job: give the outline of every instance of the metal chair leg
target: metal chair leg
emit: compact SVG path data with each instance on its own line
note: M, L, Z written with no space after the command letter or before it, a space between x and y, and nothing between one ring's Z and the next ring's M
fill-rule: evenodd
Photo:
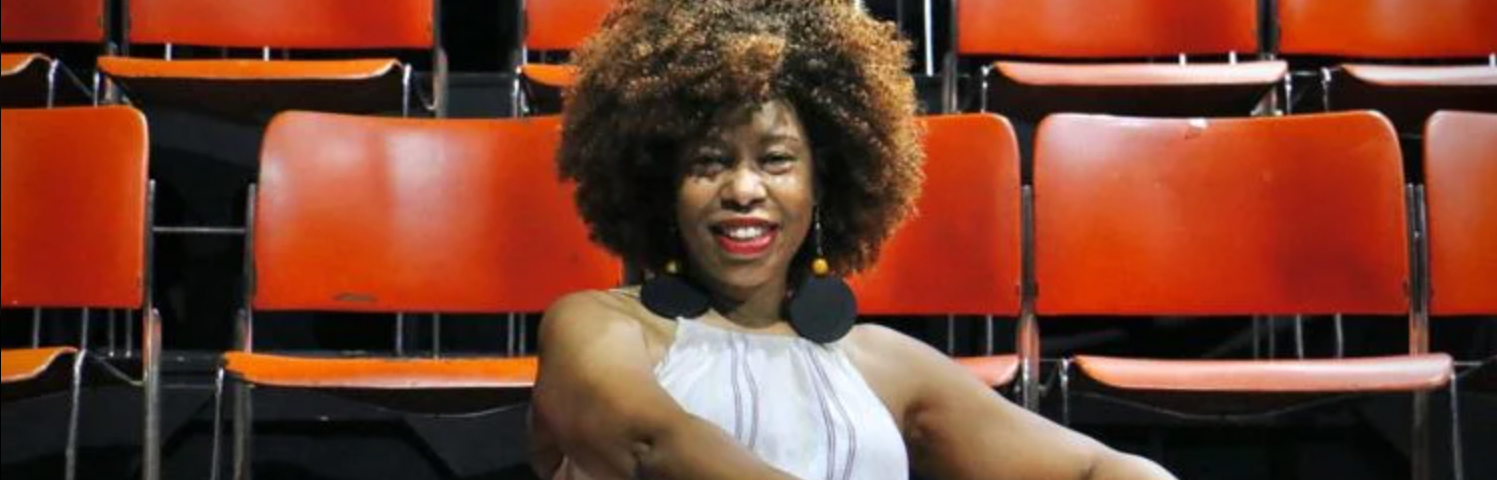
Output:
M74 356L72 368L72 381L70 387L67 433L64 456L65 456L64 475L65 480L72 480L76 479L81 397L81 390L84 359L87 351L80 351Z
M252 386L244 381L238 381L235 386L234 437L234 480L246 480L252 477L251 446L250 441L252 433Z
M1460 414L1458 376L1452 375L1449 385L1451 420L1451 432L1452 470L1454 480L1464 480L1464 460Z
M409 65L404 65L402 73L402 92L401 107L402 117L409 117L411 108L411 87L413 72Z
M1018 354L1020 358L1020 394L1021 404L1028 410L1038 413L1040 409L1041 385L1040 387L1041 361L1040 341L1037 321L1032 313L1024 312L1020 320L1018 339Z
M1069 391L1070 376L1069 372L1072 360L1064 357L1061 361L1060 369L1058 373L1062 399L1062 425L1070 427L1071 422L1070 389Z
M211 441L211 461L210 480L219 480L221 473L222 428L224 383L225 371L221 365L216 371L213 398L214 405L213 416L213 429Z
M105 353L106 358L113 358L117 355L116 315L117 311L112 309L106 311L106 346Z
M1411 460L1411 480L1430 480L1431 476L1429 448L1429 424L1428 420L1429 406L1429 392L1415 392L1413 396L1411 422L1410 454Z
M32 313L31 348L35 349L40 347L41 342L42 320L43 311L39 308L33 308Z
M48 65L47 82L46 97L45 102L46 108L52 108L55 106L56 94L56 76L61 62L53 58Z
M514 77L512 78L510 96L510 116L516 118L521 116L520 101L521 94L520 91L520 69L517 68L514 73Z
M1345 354L1344 327L1342 314L1337 313L1335 316L1333 321L1334 328L1335 342L1334 351L1336 359L1344 358Z
M1293 324L1295 339L1295 346L1296 358L1302 360L1305 358L1304 322L1304 315L1295 315L1293 318Z
M152 308L142 313L142 350L143 372L143 410L144 425L142 439L142 480L159 480L161 469L160 455L163 442L161 434L161 366L161 324L158 312Z

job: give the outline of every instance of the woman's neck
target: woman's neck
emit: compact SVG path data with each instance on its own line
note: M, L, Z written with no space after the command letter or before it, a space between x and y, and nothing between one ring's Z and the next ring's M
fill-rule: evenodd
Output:
M749 329L761 329L770 327L783 322L782 307L786 297L787 288L784 280L740 291L730 291L725 288L709 287L714 309L735 325Z

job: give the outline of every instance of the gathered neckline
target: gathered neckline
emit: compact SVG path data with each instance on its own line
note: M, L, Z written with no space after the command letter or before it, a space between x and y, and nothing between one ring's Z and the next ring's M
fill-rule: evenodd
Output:
M679 324L684 324L689 323L711 331L729 334L735 334L754 339L761 339L769 341L792 342L798 340L803 340L808 341L798 335L791 335L775 333L755 332L719 326L696 319L683 317L677 317L675 321Z

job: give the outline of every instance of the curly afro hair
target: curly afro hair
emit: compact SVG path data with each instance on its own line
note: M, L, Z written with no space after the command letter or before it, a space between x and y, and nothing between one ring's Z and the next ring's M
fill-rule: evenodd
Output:
M923 178L924 155L917 125L913 79L907 74L909 45L892 24L876 21L848 0L622 0L608 17L601 30L573 54L578 80L564 92L563 129L558 161L561 178L577 182L576 203L594 241L652 272L683 250L672 226L678 183L677 148L704 133L721 109L779 99L792 105L800 116L812 146L826 257L835 273L846 276L875 262L881 245L913 210ZM796 261L805 262L805 246Z

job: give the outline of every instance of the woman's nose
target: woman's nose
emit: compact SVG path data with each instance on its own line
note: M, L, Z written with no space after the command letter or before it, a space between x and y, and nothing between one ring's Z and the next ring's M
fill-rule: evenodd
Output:
M766 194L763 179L758 171L743 165L733 169L727 183L724 188L723 199L726 204L742 208L753 206L763 200Z

